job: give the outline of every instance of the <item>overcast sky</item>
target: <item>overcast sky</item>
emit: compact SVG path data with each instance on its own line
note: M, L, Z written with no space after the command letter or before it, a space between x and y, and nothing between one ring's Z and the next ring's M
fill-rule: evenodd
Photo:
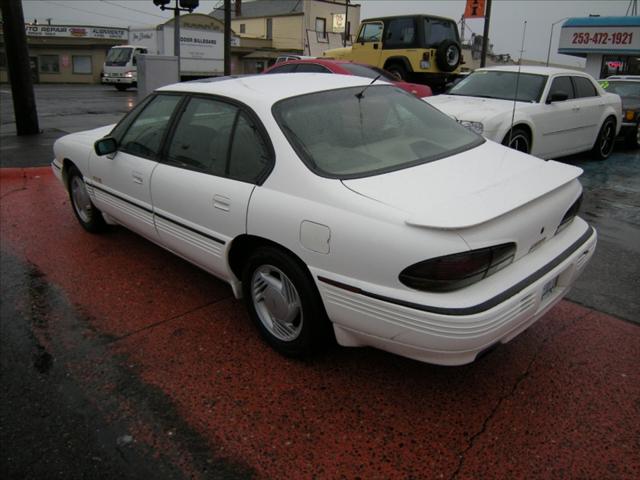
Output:
M591 14L624 16L631 0L493 0L490 36L496 53L509 53L514 58L518 58L522 38L523 22L527 20L527 26L524 57L529 59L546 60L551 23L566 17L587 16ZM23 0L25 19L28 23L35 19L44 24L49 17L54 24L79 24L113 26L138 26L159 24L173 15L169 12L163 12L149 0ZM427 13L446 16L459 20L464 10L465 0L362 0L354 2L362 5L361 18L385 15L397 15L407 13ZM552 62L581 66L582 61L574 57L555 54L561 22L554 27ZM196 12L207 13L223 4L223 0L202 0ZM471 31L481 34L483 29L483 19L467 21ZM466 35L471 35L468 29Z

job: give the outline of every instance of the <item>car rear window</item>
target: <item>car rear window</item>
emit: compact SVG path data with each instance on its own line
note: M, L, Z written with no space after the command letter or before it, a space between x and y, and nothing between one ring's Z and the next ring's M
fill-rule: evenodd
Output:
M548 76L533 74L528 74L504 71L494 71L480 70L471 74L462 80L449 91L449 95L457 95L512 100L515 98L519 101L528 102L539 102Z
M340 65L340 66L354 75L357 76L374 79L378 77L388 81L396 81L396 79L382 69L357 64L345 63Z
M314 93L282 100L273 107L274 116L292 146L311 170L323 176L342 179L363 177L400 169L440 159L472 148L484 142L480 136L461 126L455 121L416 97L394 87L373 85Z

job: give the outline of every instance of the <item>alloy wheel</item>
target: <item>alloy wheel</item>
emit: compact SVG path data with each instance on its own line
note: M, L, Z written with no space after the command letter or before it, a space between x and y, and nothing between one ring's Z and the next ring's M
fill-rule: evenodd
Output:
M74 209L82 221L86 223L91 221L92 210L91 201L84 182L78 175L74 175L71 181L71 196Z

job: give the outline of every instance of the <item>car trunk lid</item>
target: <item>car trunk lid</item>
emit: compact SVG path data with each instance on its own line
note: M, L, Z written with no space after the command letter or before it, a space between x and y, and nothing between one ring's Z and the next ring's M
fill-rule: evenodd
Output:
M444 159L381 175L343 181L345 186L355 192L398 209L406 213L406 223L415 226L439 229L465 229L491 221L546 195L577 178L583 172L580 168L553 161L544 161L488 141L476 148ZM566 209L571 205L557 205L558 210Z

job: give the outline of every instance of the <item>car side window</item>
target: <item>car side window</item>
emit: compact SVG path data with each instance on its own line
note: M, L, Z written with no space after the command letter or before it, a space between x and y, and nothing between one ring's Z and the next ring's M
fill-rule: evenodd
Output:
M296 73L330 73L332 72L323 66L316 64L305 63L301 63L297 65Z
M290 73L295 71L297 64L286 64L273 69L265 73L268 73L266 74L285 73Z
M225 175L229 143L238 108L233 105L215 100L195 97L190 100L179 121L173 134L167 154L167 162L183 168L192 169L220 176Z
M555 93L562 92L568 95L568 99L572 99L575 98L573 87L570 76L561 76L553 79L548 96L550 98L551 95Z
M382 40L383 24L381 23L365 23L362 28L359 36L357 42L378 42Z
M271 156L263 138L254 122L250 118L247 114L241 112L238 118L237 124L234 133L227 174L230 178L241 181L252 183L256 183L260 178L271 163Z
M437 48L443 41L448 40L457 42L458 38L456 25L450 21L432 18L424 18L424 24L426 43L427 48Z
M576 92L576 98L594 97L598 96L596 89L592 82L588 79L584 77L574 76L573 79Z
M412 46L414 44L415 36L415 20L412 18L399 18L390 20L384 37L384 44L385 48L404 48Z
M169 123L169 121L176 107L183 97L179 95L157 95L146 105L144 109L133 122L124 135L120 144L120 150L133 155L150 158L155 157L159 152L164 134Z
M154 97L153 95L148 96L140 103L135 107L127 114L120 121L113 129L108 135L114 138L120 144L123 136L128 129L131 124L136 119L138 115L145 107Z

